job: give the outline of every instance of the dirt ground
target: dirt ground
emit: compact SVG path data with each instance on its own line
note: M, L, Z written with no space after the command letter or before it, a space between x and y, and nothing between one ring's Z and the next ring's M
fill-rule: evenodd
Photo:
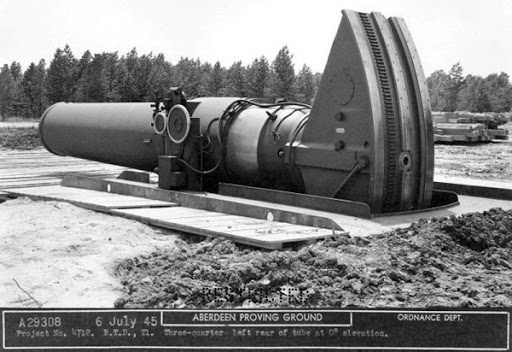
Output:
M230 241L218 239L203 239L168 233L136 222L79 208L67 203L35 201L20 198L0 203L0 237L2 252L0 260L0 307L108 307L127 308L268 306L401 307L512 307L512 212L495 209L484 213L419 222L408 228L362 238L346 236L306 246L296 251L273 252L236 245Z
M0 203L0 307L112 307L115 301L122 293L122 286L117 278L111 274L116 262L127 257L149 254L156 250L173 247L177 236L155 229L134 221L115 217L80 208L65 202L55 202L33 201L26 198L20 198Z
M512 212L499 210L459 218L437 219L430 223L423 222L395 232L362 238L343 237L335 241L325 241L290 252L271 252L235 245L229 241L191 238L149 227L137 222L82 209L66 203L34 201L21 198L0 203L0 307L127 307L266 306L312 305L317 306L421 307L428 306L501 306L512 307ZM512 138L508 141L478 145L436 145L436 174L512 181Z
M512 181L512 121L500 127L509 131L509 138L506 140L495 140L489 143L461 144L435 144L435 174L440 175L492 180L495 181Z
M281 252L264 252L240 248L230 242L218 239L189 244L183 243L170 250L160 250L147 257L126 259L117 266L115 272L121 279L124 286L124 295L116 303L116 307L130 308L209 307L234 307L245 306L285 307L292 306L339 307L361 306L366 307L512 307L512 212L494 209L485 213L419 222L408 228L363 238L340 237L305 247L297 251Z

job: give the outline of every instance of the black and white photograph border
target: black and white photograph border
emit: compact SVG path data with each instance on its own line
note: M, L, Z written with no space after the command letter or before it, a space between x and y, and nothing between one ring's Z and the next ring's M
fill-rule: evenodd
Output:
M131 1L0 0L0 117L0 308L39 309L43 308L148 309L435 309L511 309L512 303L512 96L510 48L512 6L506 1L320 1L314 4L306 1Z

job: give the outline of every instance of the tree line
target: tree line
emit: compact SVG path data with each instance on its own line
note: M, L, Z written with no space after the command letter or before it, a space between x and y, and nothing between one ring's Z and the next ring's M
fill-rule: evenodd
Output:
M430 95L432 111L447 111L451 112L456 111L485 112L509 112L512 108L512 86L508 74L502 72L499 74L494 73L485 77L469 74L464 76L462 67L460 63L456 63L451 68L448 73L442 70L438 70L432 73L427 79L427 83Z
M271 62L264 56L255 59L247 66L240 61L234 63L228 68L222 66L218 61L214 64L197 59L181 58L175 65L166 60L163 54L149 54L139 55L135 48L120 57L117 52L94 54L87 50L78 60L73 54L68 44L62 49L57 49L48 67L45 60L30 64L24 72L17 61L0 68L0 113L2 120L10 116L38 118L49 105L60 101L75 102L130 102L153 101L156 94L173 86L182 87L188 98L207 96L230 96L259 98L271 102L279 98L312 104L321 78L321 73L314 73L306 64L296 73L292 55L285 45ZM504 112L512 110L512 86L507 73L491 74L486 77L471 75L464 76L462 66L457 62L448 73L442 70L435 71L427 78L432 110L437 111L448 111L465 110L473 112Z
M234 63L228 68L222 66L218 61L213 65L198 59L182 58L174 65L165 59L163 54L154 55L150 54L139 55L135 48L120 57L117 52L94 54L87 50L78 60L74 55L68 44L62 49L57 49L48 67L43 59L37 64L33 63L23 72L20 63L5 64L0 70L0 113L2 120L11 116L38 118L49 105L60 101L73 102L136 102L153 101L156 95L172 86L182 87L188 98L207 96L230 96L260 98L270 102L280 98L308 103L312 103L320 78L320 74L314 74L306 63L296 74L292 55L286 45L280 50L272 63L264 56L253 60L247 67L240 61Z

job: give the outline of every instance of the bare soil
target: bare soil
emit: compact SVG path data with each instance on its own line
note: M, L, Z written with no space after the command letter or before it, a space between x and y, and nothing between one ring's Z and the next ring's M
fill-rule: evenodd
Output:
M417 222L408 228L362 238L345 236L303 247L296 251L274 252L236 245L228 240L182 236L152 228L134 221L85 210L66 203L33 201L21 198L0 203L0 242L3 248L0 263L0 307L115 307L119 308L208 307L281 307L285 306L380 307L512 307L512 210L492 209L486 212Z
M0 204L0 307L112 307L115 301L122 293L122 286L112 273L116 261L123 259L173 247L176 236L133 221L79 208L68 203L33 201L23 197Z
M460 144L435 144L435 174L440 175L462 177L480 179L485 179L495 181L512 181L512 121L500 127L509 130L509 135L507 140L494 140L488 143Z
M170 250L159 250L149 256L130 258L120 263L114 270L124 286L124 296L116 301L116 307L125 308L214 307L262 306L267 307L311 306L345 307L349 306L394 307L512 307L512 212L492 208L489 212L469 214L461 217L441 218L412 224L409 228L363 238L341 237L305 247L297 251L283 252L269 252L241 248L228 241L217 239L194 243L182 242Z

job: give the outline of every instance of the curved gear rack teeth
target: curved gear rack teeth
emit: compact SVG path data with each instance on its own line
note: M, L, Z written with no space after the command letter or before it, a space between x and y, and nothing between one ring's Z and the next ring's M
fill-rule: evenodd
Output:
M299 163L307 192L322 195L332 194L341 180L345 180L358 157L367 156L370 165L352 177L338 193L338 197L368 203L374 213L407 211L429 207L432 195L433 177L433 158L434 148L431 136L432 128L427 88L419 59L411 37L403 20L394 18L388 19L378 13L361 13L345 10L315 101L310 118L302 137L302 148L297 150ZM326 150L341 137L336 131L347 131L343 137L344 150L336 150L337 156L328 158ZM314 167L305 160L312 160L315 153L332 163ZM345 116L342 121L328 118L340 112ZM350 100L346 102L348 87L350 87ZM326 181L319 186L318 179Z

